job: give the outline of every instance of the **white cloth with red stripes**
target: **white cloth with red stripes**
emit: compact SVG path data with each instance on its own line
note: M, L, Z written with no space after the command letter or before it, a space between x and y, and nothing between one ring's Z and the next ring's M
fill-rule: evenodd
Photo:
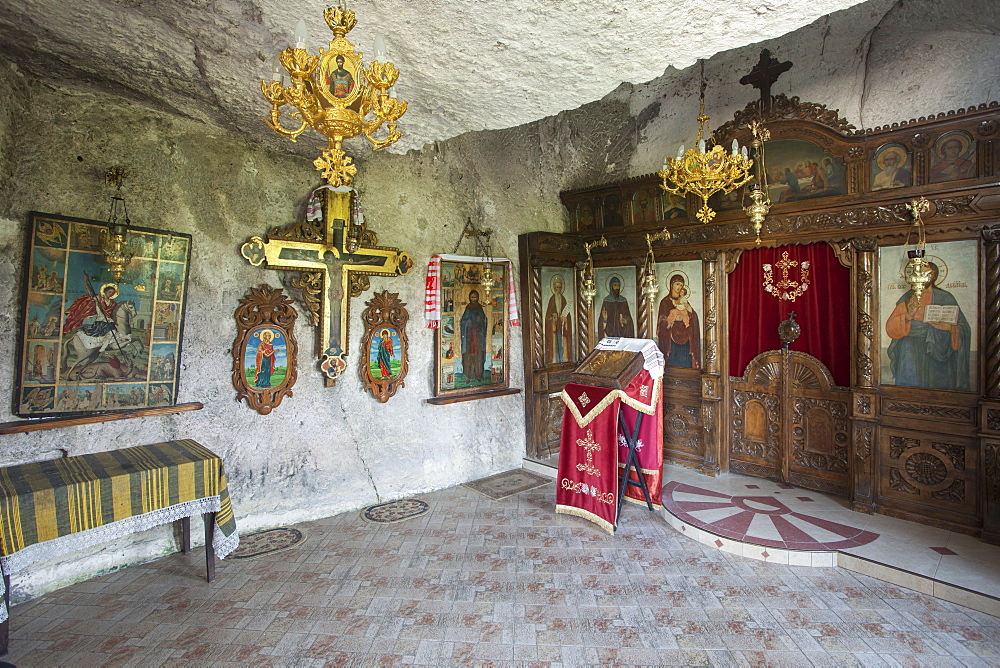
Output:
M445 254L433 255L428 264L427 275L425 285L425 317L428 328L435 329L439 327L441 316L441 289L440 266L441 261L480 263L507 263L507 307L509 323L513 326L520 326L513 273L513 267L511 261L505 258L491 258Z

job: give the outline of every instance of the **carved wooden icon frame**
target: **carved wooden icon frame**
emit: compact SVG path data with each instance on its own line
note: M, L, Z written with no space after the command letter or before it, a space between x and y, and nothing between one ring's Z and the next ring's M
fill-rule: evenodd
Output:
M237 391L236 401L246 400L249 406L263 415L269 414L273 408L277 407L285 396L290 396L297 377L297 343L293 331L297 315L292 300L284 295L282 289L274 289L264 283L257 288L252 288L239 301L240 305L234 313L238 331L232 350L233 360L233 384Z
M408 342L405 329L408 318L407 305L398 299L398 294L382 291L366 302L366 308L362 314L362 321L366 329L362 342L359 370L362 382L377 400L384 403L395 394L397 390L405 385L404 380L408 370Z

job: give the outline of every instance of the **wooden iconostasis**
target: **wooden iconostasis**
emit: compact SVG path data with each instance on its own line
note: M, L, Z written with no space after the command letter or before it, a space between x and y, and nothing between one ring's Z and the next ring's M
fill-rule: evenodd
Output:
M1000 106L996 102L861 132L823 106L777 96L763 119L772 136L765 146L768 189L773 204L757 247L740 191L715 199L716 220L704 225L691 216L697 204L665 194L655 175L561 193L574 230L568 234L530 233L519 237L522 294L526 310L524 344L528 456L541 459L557 454L563 409L559 394L577 363L604 334L657 339L668 366L663 385L665 459L711 475L729 471L780 480L847 498L855 510L898 516L968 533L1000 544ZM922 196L931 202L925 220L928 258L934 265L934 287L916 304L902 273L916 235L908 204ZM673 239L654 243L659 293L644 301L639 289L648 233L669 228ZM756 100L715 132L720 143L750 144L749 121L762 116ZM580 294L585 244L604 235L608 244L593 249L597 294L589 308ZM802 332L784 352L777 326L793 312Z

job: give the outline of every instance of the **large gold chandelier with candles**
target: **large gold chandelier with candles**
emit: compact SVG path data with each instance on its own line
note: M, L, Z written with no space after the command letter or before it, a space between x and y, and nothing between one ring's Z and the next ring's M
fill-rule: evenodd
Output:
M702 205L695 216L703 223L708 223L716 216L715 211L708 206L708 199L717 192L729 192L742 186L751 180L753 160L748 157L746 147L740 148L735 139L729 152L716 142L708 124L709 118L705 113L705 92L704 65L702 61L702 79L696 143L697 148L686 149L681 145L676 158L667 159L658 174L663 180L661 187L668 192L681 196L693 193L702 199Z
M278 134L294 141L309 127L328 139L328 146L314 163L331 186L350 186L358 169L342 147L343 141L363 134L376 150L391 145L402 136L395 123L406 111L407 103L395 97L392 89L400 73L391 62L379 62L385 60L384 43L376 39L375 60L366 66L362 62L363 56L345 36L356 26L355 12L345 9L342 2L339 6L326 8L324 17L334 36L326 49L321 48L318 55L310 55L306 49L305 23L301 20L295 32L296 45L285 49L279 54L272 81L261 81L262 93L272 107L266 123ZM285 105L291 105L288 116L299 121L298 128L290 129L280 124ZM290 77L290 84L285 85L285 72ZM382 138L374 136L385 128Z

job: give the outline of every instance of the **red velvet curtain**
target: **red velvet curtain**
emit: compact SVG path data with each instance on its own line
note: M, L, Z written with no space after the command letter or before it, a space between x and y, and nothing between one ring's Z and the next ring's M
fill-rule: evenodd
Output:
M840 264L828 243L815 243L806 245L788 245L776 248L761 248L742 252L736 268L728 277L729 303L729 338L730 376L742 376L748 363L757 355L765 351L780 348L782 344L777 332L778 324L794 311L802 333L789 349L805 352L819 359L830 371L836 384L846 386L850 385L851 314L850 303L850 270ZM808 289L794 301L779 299L764 289L766 263L772 266L772 285L782 280L782 270L777 265L784 251L788 251L789 259L800 264L789 269L788 280L801 283L801 262L808 261Z

